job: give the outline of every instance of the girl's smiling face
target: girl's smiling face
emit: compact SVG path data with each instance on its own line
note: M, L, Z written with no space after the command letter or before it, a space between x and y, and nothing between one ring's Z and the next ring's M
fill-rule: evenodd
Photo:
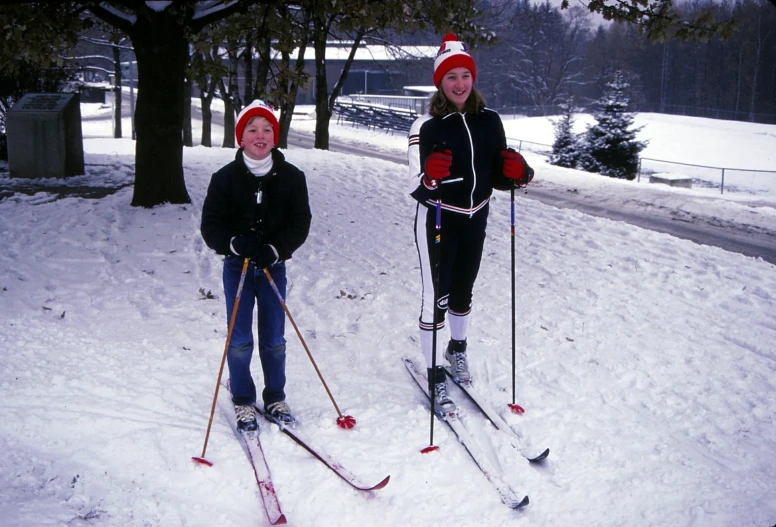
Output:
M274 131L272 126L268 119L260 116L256 116L251 119L244 128L241 146L245 155L255 160L261 160L270 155L271 149L275 146L274 139Z
M440 86L445 96L456 106L460 112L463 108L465 103L471 92L473 81L472 75L469 69L464 67L458 67L450 70L443 77Z

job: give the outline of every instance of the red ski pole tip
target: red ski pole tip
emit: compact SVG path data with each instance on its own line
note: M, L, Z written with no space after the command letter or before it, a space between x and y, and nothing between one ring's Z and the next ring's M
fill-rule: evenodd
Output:
M192 460L196 462L197 463L202 464L208 466L212 466L212 463L205 459L201 457L192 457Z
M432 445L433 446L429 446L422 449L421 450L420 452L424 454L432 452L438 450L439 448L438 446Z
M525 412L524 408L517 404L508 404L508 406L512 412L512 413L519 414L524 414Z
M345 416L340 416L337 420L337 424L340 428L347 429L351 429L355 427L356 421L354 417L349 415Z

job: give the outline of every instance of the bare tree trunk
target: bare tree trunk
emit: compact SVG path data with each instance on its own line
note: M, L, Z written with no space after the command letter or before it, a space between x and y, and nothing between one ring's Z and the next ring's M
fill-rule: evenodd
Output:
M346 60L339 78L332 89L332 93L328 94L328 83L326 73L325 53L330 23L319 19L314 19L313 42L315 66L316 121L314 147L325 150L329 149L329 127L333 106L344 84L358 48L365 32L362 28L358 30L349 54Z
M753 67L753 75L751 89L751 94L749 114L749 122L755 122L755 112L757 97L757 93L759 77L759 72L761 65L765 42L768 40L772 31L769 31L763 36L762 19L758 19L758 25L756 46L755 53L755 59Z
M281 113L279 121L280 129L280 134L279 147L283 148L287 148L288 134L293 116L299 85L296 79L301 78L305 68L305 55L307 44L306 40L299 44L297 60L294 69L293 80L289 83L282 79L280 86L285 92L282 99L284 101L281 107ZM283 60L287 67L290 65L290 58L289 54L284 52L282 56Z
M191 100L192 86L188 74L184 81L183 117L184 122L183 125L183 143L185 147L193 147L193 139L191 119Z
M231 96L227 93L222 78L219 81L224 103L224 136L222 144L222 148L233 148L236 146L235 141L234 128L235 130L235 117L236 117L234 105L233 105Z
M325 53L326 49L329 24L323 20L317 19L314 20L313 41L315 68L315 93L316 119L314 148L328 150L329 148L329 131L328 127L332 113L328 101L328 91L326 71Z
M239 112L243 106L239 91L238 78L239 62L239 58L234 51L228 51L229 61L229 86L228 95L236 112ZM235 47L235 43L229 42L231 48Z
M113 52L114 74L114 90L113 125L113 138L122 138L122 74L121 65L120 48L114 45L112 48Z
M665 113L667 101L668 83L669 72L668 61L669 55L668 42L662 44L663 48L661 70L660 100L659 107L659 113Z
M202 118L201 146L208 147L212 147L212 114L210 102L212 99L205 97L200 97L201 104Z
M736 113L740 110L740 106L743 70L742 72L743 58L743 46L739 45L737 76L736 88L735 105L734 109Z
M191 203L185 184L182 165L183 81L189 54L187 40L182 26L171 16L150 17L139 17L129 33L136 54L138 70L137 102L135 114L136 144L136 171L132 206L152 207L164 203Z
M244 69L244 87L243 92L246 105L250 103L253 99L253 94L254 90L253 85L253 62L252 58L253 50L253 44L249 41L245 44L245 49L243 53Z
M253 99L264 99L265 97L264 93L266 88L270 67L271 41L268 33L265 38L260 43L261 47L256 48L259 55L259 62L257 66L253 95Z
M200 98L201 102L202 120L202 127L201 146L212 147L212 114L211 105L214 95L217 83L216 80L211 78L205 90L201 90Z
M236 42L230 41L228 43L229 50L227 52L229 59L228 89L223 80L219 78L219 84L224 103L225 112L224 117L224 136L222 147L227 148L235 148L235 144L234 131L236 114L241 110L242 106L239 94L238 77L238 70L239 58L233 50L237 48Z

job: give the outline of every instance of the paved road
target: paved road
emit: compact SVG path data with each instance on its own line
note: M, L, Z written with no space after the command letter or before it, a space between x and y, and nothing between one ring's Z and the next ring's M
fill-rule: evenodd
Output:
M716 246L732 252L737 252L748 256L759 257L776 266L776 231L761 227L722 220L714 216L705 216L659 207L643 210L633 208L625 210L592 202L584 196L565 188L546 184L532 186L525 197L560 208L572 208L587 214L626 222L646 229L669 234L701 244ZM403 164L407 163L406 157L398 154L371 151L355 145L330 140L331 151L374 157ZM311 136L292 132L289 136L289 144L306 148L313 148L313 140Z
M534 188L525 196L561 208L573 208L587 214L621 221L654 231L665 233L701 244L719 247L732 252L736 252L749 256L760 257L772 264L776 264L776 231L722 220L713 216L691 215L674 210L659 209L646 211L630 210L624 211L587 203L563 189L542 189Z
M336 152L372 157L381 159L393 162L407 164L407 156L390 153L372 151L360 146L347 143L340 142L330 139L330 150ZM313 148L314 144L314 139L312 135L289 131L288 142L291 145L304 148Z

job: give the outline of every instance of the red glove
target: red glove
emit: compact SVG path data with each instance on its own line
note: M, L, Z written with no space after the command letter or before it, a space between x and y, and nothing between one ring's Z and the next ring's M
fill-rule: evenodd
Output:
M510 149L500 151L503 159L503 172L504 176L513 180L517 186L525 186L534 178L534 171L527 163L521 154L510 148Z
M449 176L452 162L452 152L448 149L433 152L426 158L425 165L425 172L426 176L435 182Z

